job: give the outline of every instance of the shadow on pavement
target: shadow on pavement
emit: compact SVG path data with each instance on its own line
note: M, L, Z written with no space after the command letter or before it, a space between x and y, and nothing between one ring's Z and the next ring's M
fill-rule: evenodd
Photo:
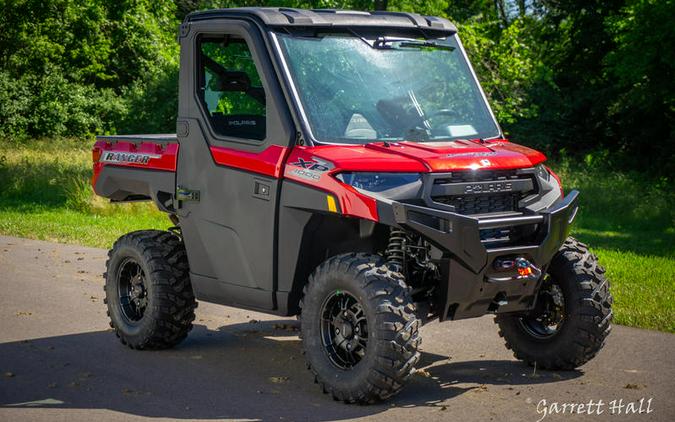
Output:
M186 419L211 419L224 418L249 419L338 420L365 416L382 412L393 406L402 407L437 406L442 402L474 389L484 389L486 385L551 383L580 376L580 372L530 374L533 370L516 361L489 361L451 362L445 356L423 353L419 371L400 395L387 403L369 406L349 406L334 401L319 391L305 367L301 354L296 321L267 321L224 326L215 331L198 324L184 343L174 349L166 351L133 351L122 346L110 330L59 336L0 344L0 406L85 409L107 409L132 415Z

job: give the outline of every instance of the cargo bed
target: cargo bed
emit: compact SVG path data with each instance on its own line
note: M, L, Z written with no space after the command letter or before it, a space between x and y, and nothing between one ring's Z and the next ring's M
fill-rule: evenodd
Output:
M124 202L153 200L162 211L173 212L173 200L176 188L176 169L179 146L176 134L134 134L132 135L111 135L97 136L93 152L93 170L92 185L96 194L108 198L114 202Z

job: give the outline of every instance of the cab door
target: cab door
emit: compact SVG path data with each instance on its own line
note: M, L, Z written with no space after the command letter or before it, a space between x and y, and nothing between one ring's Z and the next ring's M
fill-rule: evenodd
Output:
M276 254L276 223L281 170L291 142L292 124L261 34L256 26L244 21L230 20L211 20L191 23L181 31L181 52L180 97L177 133L180 145L177 173L178 216L188 255L193 287L198 298L206 301L269 310L275 308L274 297Z

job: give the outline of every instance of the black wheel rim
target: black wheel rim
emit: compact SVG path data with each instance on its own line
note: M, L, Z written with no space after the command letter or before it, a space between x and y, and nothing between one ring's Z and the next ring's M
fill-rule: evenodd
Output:
M367 320L361 303L350 293L341 290L337 290L326 298L321 309L321 336L322 344L331 362L337 367L343 369L351 369L365 357L367 348L368 336L368 329Z
M126 258L121 264L118 271L118 293L120 308L123 315L129 322L134 323L139 321L143 318L148 302L148 298L146 286L146 278L143 270L139 263L130 258Z
M535 338L545 340L550 339L558 334L561 330L565 321L565 299L561 288L550 275L547 275L537 298L537 302L535 308L526 316L520 318L520 323L524 330L530 335Z

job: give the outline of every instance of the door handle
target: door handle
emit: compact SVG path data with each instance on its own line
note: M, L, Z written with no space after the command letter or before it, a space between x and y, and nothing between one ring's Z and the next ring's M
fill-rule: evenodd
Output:
M268 184L258 180L254 180L254 189L253 196L260 199L269 200L270 198L271 186Z

